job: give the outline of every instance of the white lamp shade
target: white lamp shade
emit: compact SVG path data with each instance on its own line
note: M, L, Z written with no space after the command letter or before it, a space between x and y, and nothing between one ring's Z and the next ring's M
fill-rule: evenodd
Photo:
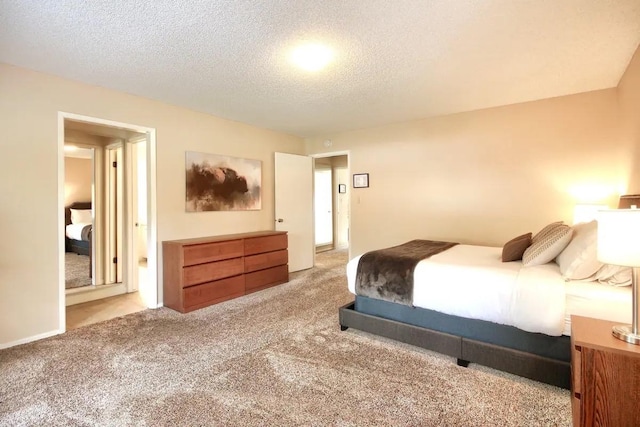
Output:
M640 267L640 210L634 209L620 209L618 210L603 210L598 212L597 251L597 259L603 263L623 266Z

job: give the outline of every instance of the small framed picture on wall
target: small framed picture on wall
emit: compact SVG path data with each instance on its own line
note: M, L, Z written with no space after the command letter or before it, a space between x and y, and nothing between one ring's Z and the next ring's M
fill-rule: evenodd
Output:
M369 174L367 173L361 173L359 174L354 174L353 177L353 187L356 188L365 188L369 187Z
M344 184L339 184L338 188L338 192L342 194L346 193L346 185Z

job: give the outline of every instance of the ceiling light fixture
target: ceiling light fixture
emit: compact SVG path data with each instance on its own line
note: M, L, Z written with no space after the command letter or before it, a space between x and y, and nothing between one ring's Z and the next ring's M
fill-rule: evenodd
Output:
M334 55L333 50L324 45L316 43L306 43L295 48L291 54L291 59L294 64L305 70L315 72L324 68L333 61Z
M64 151L67 152L71 152L79 150L77 146L69 145L64 145Z

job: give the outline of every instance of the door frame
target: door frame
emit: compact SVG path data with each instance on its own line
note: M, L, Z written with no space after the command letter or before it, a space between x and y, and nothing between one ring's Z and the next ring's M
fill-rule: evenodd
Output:
M347 155L347 173L350 178L351 176L351 157L350 150L340 150L342 151L327 152L312 154L309 155L314 159L319 158L324 158L340 156ZM352 215L349 216L348 226L350 231L352 229L351 225L351 221ZM351 259L351 244L349 244L348 249L349 259ZM350 210L351 212L351 205L353 202L353 198L349 196ZM314 178L315 176L315 162L316 161L312 162L313 166ZM314 266L315 264L315 258L317 255L314 249ZM313 225L315 232L315 221ZM315 205L313 208L315 213ZM349 188L353 187L350 184ZM314 196L315 199L315 193Z
M317 167L314 162L313 180L314 202L314 227L315 235L314 237L315 251L324 250L329 247L333 247L335 243L335 236L334 209L334 198L333 183L334 179L332 166L326 167ZM318 191L319 180L317 179L322 177L317 175L320 173L329 173L329 186L328 188L329 192L331 235L330 240L324 243L318 244L318 226L319 220L318 209L323 203L318 204L318 202L326 202L325 198L319 199L316 198Z
M94 250L95 257L100 265L104 266L104 284L115 285L123 282L123 273L123 264L125 264L123 245L125 238L124 223L123 219L125 186L123 182L125 176L124 165L125 140L120 141L109 144L104 147L105 157L104 166L104 185L103 189L106 196L104 206L104 237L100 250ZM116 263L112 262L113 257L117 259ZM127 282L127 291L129 286Z
M158 259L157 248L157 194L156 167L157 152L156 129L152 128L72 113L58 111L58 156L57 160L58 166L58 180L57 184L58 192L58 253L59 273L58 277L59 295L58 332L63 334L66 330L65 253L65 231L63 225L65 221L64 212L64 188L65 170L64 149L65 119L125 129L146 134L147 138L147 220L148 278L148 283L157 285L149 287L153 294L149 308L158 308L159 283L157 276ZM125 232L127 237L133 232L132 224L127 224Z
M126 202L130 208L127 213L127 221L134 226L133 233L130 233L127 243L128 247L132 254L127 267L127 272L129 280L127 282L127 292L140 291L139 282L139 260L138 256L140 243L138 238L139 234L139 219L139 205L139 187L138 172L140 168L137 150L138 144L145 144L145 152L146 154L148 141L146 137L127 139L124 144L126 157L129 161L125 165L127 169L126 173L130 178L128 183L129 191L127 195Z

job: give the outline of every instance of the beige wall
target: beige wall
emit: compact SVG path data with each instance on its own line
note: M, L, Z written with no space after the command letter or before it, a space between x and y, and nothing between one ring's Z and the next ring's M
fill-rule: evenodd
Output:
M349 209L350 207L349 198L351 190L348 169L348 156L344 155L331 157L331 162L333 169L334 207L334 247L339 248L345 248L349 246ZM338 193L338 187L341 183L347 187L347 193Z
M0 241L0 346L36 336L51 333L58 329L58 273L58 229L58 169L58 112L62 111L154 128L157 132L157 207L158 241L274 228L273 207L274 151L303 153L302 139L254 127L123 93L78 83L8 65L0 65L0 118L0 140L8 160L0 170L0 229L3 237ZM196 151L257 159L263 161L263 205L261 211L231 212L185 213L185 151Z
M635 163L634 171L630 181L629 192L635 194L640 194L640 45L634 55L625 73L621 79L618 87L621 115L623 122L623 137L631 142L635 148L635 152L633 156Z
M66 207L73 202L82 202L91 201L92 165L92 161L88 159L65 157L65 172L64 195L64 203Z
M350 150L350 173L370 173L370 189L351 189L351 255L417 238L422 238L498 246L518 234L537 230L549 222L559 220L571 222L574 204L581 202L606 202L613 206L619 193L627 191L632 170L630 154L634 148L632 141L621 139L616 88L600 91L550 99L333 135L326 135L306 141L308 153L322 153L324 139L332 139L331 151Z

